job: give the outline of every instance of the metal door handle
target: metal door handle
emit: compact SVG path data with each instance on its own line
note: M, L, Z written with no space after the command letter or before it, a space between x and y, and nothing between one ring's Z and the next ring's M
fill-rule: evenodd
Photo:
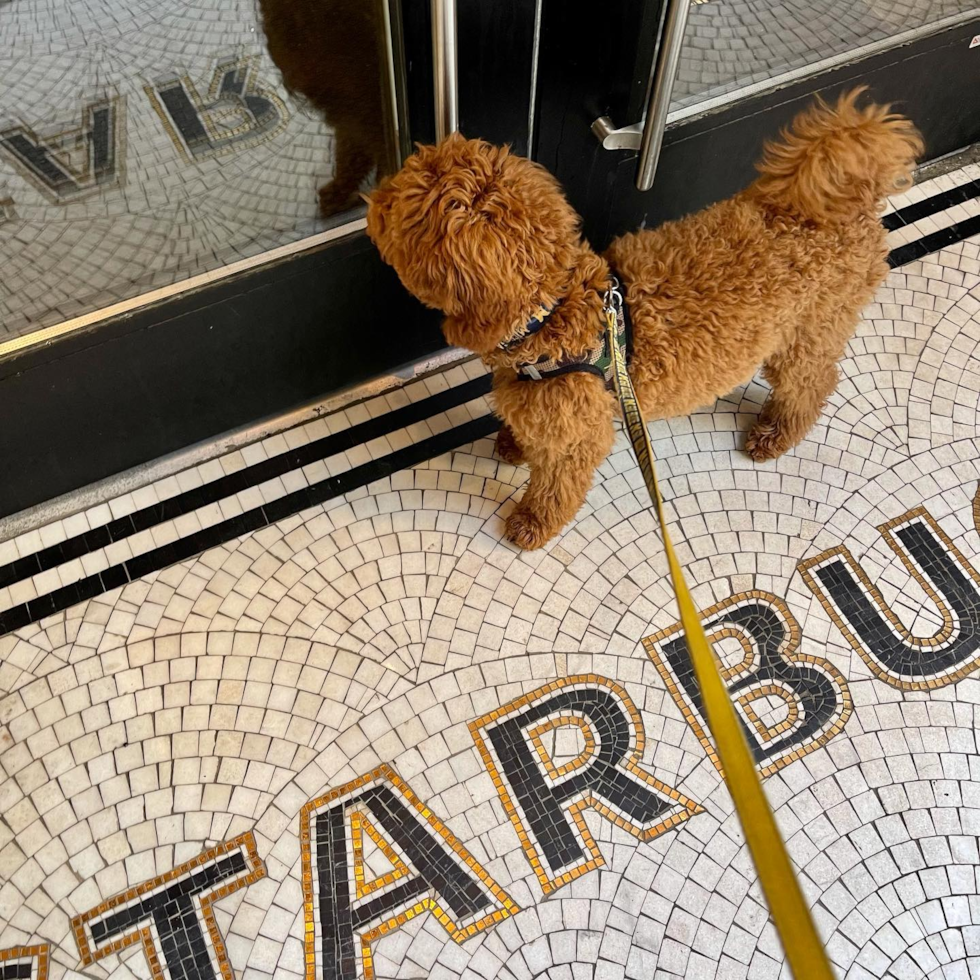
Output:
M666 0L666 7L661 35L652 67L648 93L648 103L644 122L617 129L609 116L601 116L592 123L592 130L605 150L628 149L641 151L635 180L638 190L647 191L653 186L669 110L672 90L682 47L691 0Z
M457 51L456 0L430 0L432 40L434 98L436 139L440 141L458 129L458 86Z

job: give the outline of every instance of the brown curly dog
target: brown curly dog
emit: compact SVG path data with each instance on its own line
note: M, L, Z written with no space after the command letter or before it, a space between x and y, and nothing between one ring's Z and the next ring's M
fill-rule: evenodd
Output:
M923 143L911 123L881 106L858 107L859 88L830 107L820 100L798 116L779 141L766 146L755 183L733 197L683 219L617 239L601 257L580 238L579 221L554 178L539 165L484 142L454 135L436 146L423 147L372 194L367 233L407 287L421 301L444 312L446 340L480 354L493 371L496 411L504 424L496 444L503 460L529 463L531 479L522 500L507 521L507 537L523 549L537 549L558 533L582 506L596 467L612 448L617 402L601 376L581 371L528 381L517 374L521 364L580 356L595 347L602 330L601 308L612 265L622 279L635 336L630 372L647 419L684 415L750 380L760 364L773 391L746 441L745 450L757 461L778 457L803 439L837 384L837 363L864 307L887 273L885 233L879 219L885 196L905 183ZM539 331L527 335L526 326L542 308L552 311Z

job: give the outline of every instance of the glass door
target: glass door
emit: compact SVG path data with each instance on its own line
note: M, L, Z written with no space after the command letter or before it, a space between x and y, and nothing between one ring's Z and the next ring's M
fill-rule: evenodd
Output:
M434 93L447 69L433 58L433 30L443 3L422 0L0 0L0 416L9 421L0 430L0 517L176 450L418 362L444 346L436 315L409 297L366 239L362 195L435 131ZM459 67L452 77L463 127L526 148L531 97L534 8L521 0L501 0L492 5L462 4L452 26Z
M980 91L980 9L977 0L714 0L703 2L640 0L608 5L594 31L580 29L592 6L581 0L560 3L544 0L540 47L536 157L560 178L584 219L587 235L599 247L620 232L681 215L731 194L751 181L762 141L774 135L818 92L831 99L843 89L866 83L879 101L896 103L923 131L931 160L980 140L980 120L974 92ZM652 189L638 191L638 156L658 63L672 84L659 114L663 143ZM668 49L675 60L665 65Z
M356 221L363 207L357 193L398 164L399 119L390 10L387 0L200 0L196 2L25 2L0 5L0 76L0 195L5 203L0 235L0 344L52 327L46 336L68 332L76 318L111 315L122 301L137 301L207 275L211 280L267 253L283 254L330 238L329 231Z
M759 92L805 74L814 74L843 61L855 61L877 51L912 42L930 33L978 17L980 8L974 0L828 0L768 2L760 0L710 0L690 7L671 101L672 121Z

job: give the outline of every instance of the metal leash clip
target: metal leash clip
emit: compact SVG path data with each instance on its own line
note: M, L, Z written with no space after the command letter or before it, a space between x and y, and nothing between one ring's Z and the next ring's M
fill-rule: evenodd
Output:
M617 277L611 276L611 282L609 287L603 295L603 313L614 312L618 316L623 307L624 299L621 290L621 285Z

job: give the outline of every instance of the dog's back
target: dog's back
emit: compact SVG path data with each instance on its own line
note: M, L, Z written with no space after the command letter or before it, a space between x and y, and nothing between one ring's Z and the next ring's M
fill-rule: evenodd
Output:
M878 217L886 196L906 181L922 142L911 124L880 105L857 109L860 89L843 96L833 108L819 101L799 116L778 142L768 144L758 167L761 175L748 189L705 210L653 230L622 236L606 253L627 283L642 283L642 295L629 295L636 326L637 374L642 400L650 415L687 413L704 404L706 394L723 395L751 375L759 362L775 363L790 349L793 357L809 357L825 366L836 361L853 331L857 317L887 273L885 233ZM678 370L661 370L668 357ZM814 388L834 387L825 377Z
M868 251L867 259L885 259L885 239L879 216L887 196L908 183L914 160L922 151L922 140L908 119L890 113L889 107L872 104L861 110L856 106L862 87L842 96L834 107L818 99L782 132L780 140L768 143L757 166L761 176L743 192L695 214L652 230L628 235L614 242L610 252L616 262L643 262L635 281L671 280L670 292L691 290L701 297L743 295L746 299L758 289L770 290L783 278L790 289L796 274L805 271L807 282L819 273L819 259L843 259L851 271L862 266L862 251ZM754 278L760 281L754 289L749 284Z

